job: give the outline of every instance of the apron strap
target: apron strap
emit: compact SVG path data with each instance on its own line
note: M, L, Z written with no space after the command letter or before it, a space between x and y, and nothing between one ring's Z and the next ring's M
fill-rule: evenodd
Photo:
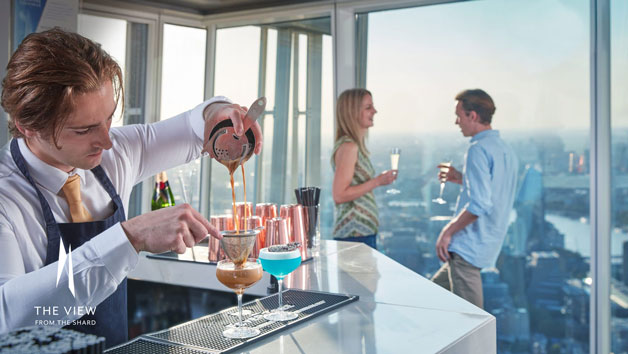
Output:
M29 172L22 154L21 153L19 148L17 139L13 138L11 142L10 149L12 157L18 168L23 175L35 190L38 196L40 202L48 233L48 238L58 238L60 234L56 221L47 201L36 185ZM55 231L52 236L49 231Z

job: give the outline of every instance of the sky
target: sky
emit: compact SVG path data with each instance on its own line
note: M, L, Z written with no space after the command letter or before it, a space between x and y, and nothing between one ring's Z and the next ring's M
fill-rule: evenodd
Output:
M494 118L494 128L507 129L543 129L586 128L589 124L589 49L588 1L581 0L559 1L518 1L486 0L442 5L437 5L371 13L369 19L367 86L373 92L375 104L379 111L379 119L397 123L376 125L375 134L392 134L399 126L418 132L453 130L455 95L465 88L482 88L492 96L497 108Z

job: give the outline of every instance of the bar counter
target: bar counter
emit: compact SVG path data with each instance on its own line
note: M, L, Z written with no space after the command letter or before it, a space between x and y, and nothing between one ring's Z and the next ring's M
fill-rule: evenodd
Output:
M496 321L493 316L440 287L382 254L361 243L322 241L318 256L304 263L284 281L284 287L356 295L360 297L358 301L308 321L246 347L247 353L463 353L496 353ZM234 293L217 281L215 274L215 265L205 263L207 252L206 246L195 246L194 251L199 262L172 261L149 258L143 253L136 268L128 277L132 279L230 292ZM247 290L246 294L266 296L270 278L265 271L262 280Z

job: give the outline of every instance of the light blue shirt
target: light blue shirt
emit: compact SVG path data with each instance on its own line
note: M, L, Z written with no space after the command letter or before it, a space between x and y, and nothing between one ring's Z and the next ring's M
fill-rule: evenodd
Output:
M455 215L458 216L464 209L477 216L477 220L453 235L452 240L448 248L450 252L454 252L473 265L479 268L494 267L507 231L509 218L513 205L515 193L518 167L518 160L512 148L500 138L499 131L495 130L486 130L473 136L470 142L470 146L465 156L461 192L458 198Z

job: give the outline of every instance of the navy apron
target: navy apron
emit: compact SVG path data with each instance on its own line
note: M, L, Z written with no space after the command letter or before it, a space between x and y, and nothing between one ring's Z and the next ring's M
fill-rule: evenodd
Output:
M103 220L78 223L57 223L46 200L37 187L28 171L25 161L18 147L17 139L13 139L10 148L13 159L19 169L36 191L39 198L46 224L46 230L48 241L45 265L56 262L58 258L60 238L62 238L67 252L70 245L75 250L84 243L116 224L126 220L122 202L110 180L100 165L91 170L114 202L114 214ZM107 348L128 341L127 304L127 282L126 277L114 293L97 306L95 313L83 316L80 320L96 321L94 325L86 325L66 326L65 328L74 329L81 332L105 337Z

